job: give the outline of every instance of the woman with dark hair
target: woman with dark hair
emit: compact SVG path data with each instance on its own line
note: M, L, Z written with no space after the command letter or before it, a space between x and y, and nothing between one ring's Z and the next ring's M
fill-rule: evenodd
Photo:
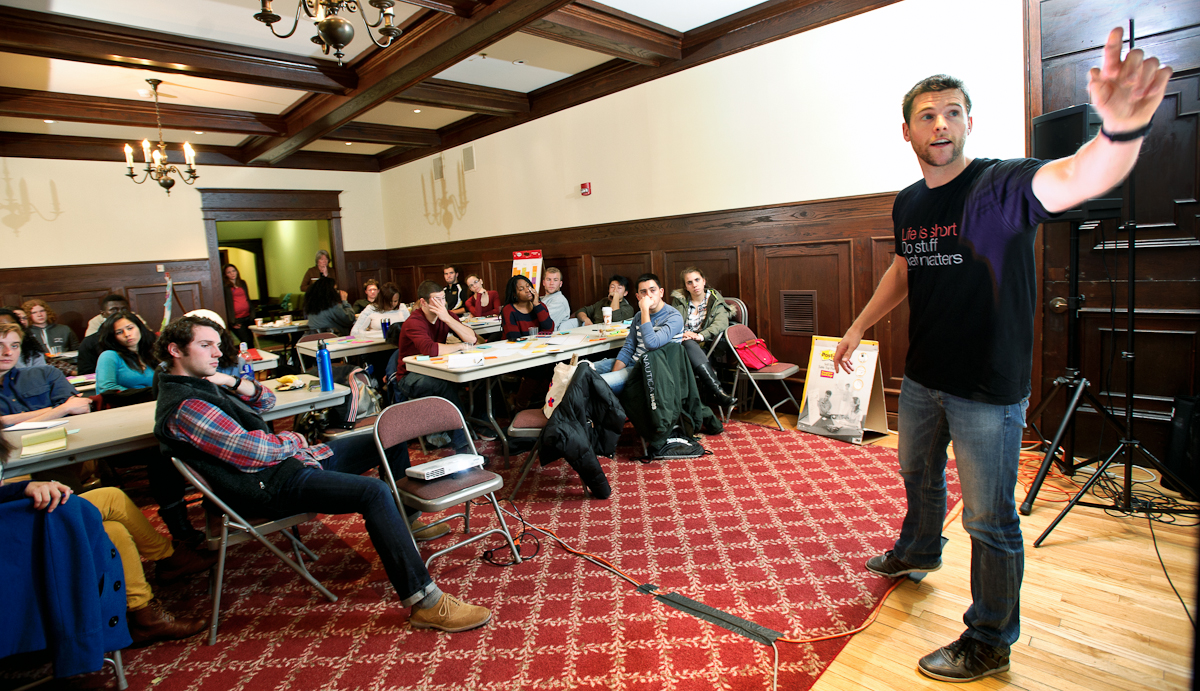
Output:
M329 278L336 284L336 275L331 263L331 258L328 251L322 249L317 251L315 258L315 265L309 268L302 279L300 286L300 292L306 293L314 287L316 281L322 278Z
M472 295L466 299L465 306L472 316L477 317L493 316L500 312L500 301L497 291L486 289L480 277L474 274L469 274L466 279L466 284Z
M99 394L151 387L153 383L154 367L159 363L154 354L155 336L136 315L129 311L123 310L105 320L99 331L100 354L96 366L96 390Z
M504 304L501 310L502 328L502 338L509 339L527 336L530 328L535 328L540 332L553 332L554 325L547 308L539 301L537 289L528 278L522 275L511 277L506 286Z
M251 341L253 336L248 327L253 321L254 308L249 298L248 285L245 280L241 278L239 269L234 264L226 264L222 270L224 278L223 282L226 311L225 321L229 329L235 333L241 341Z
M38 340L30 334L27 333L21 343L21 354L15 366L16 369L47 365L44 358L44 351ZM6 308L0 308L0 323L12 323L24 328L19 317L13 310Z
M337 289L335 281L331 278L321 277L314 281L306 294L304 307L310 331L335 333L339 336L348 336L355 319L352 306L346 301L346 293Z
M367 335L373 331L378 333L372 335L386 336L382 331L382 322L386 320L393 324L400 324L407 320L410 314L406 306L401 303L399 288L393 283L385 283L380 290L374 304L367 306L357 318L349 334L356 337Z
M38 339L47 353L56 354L67 351L78 350L79 340L73 331L67 326L56 324L56 316L54 312L43 300L34 298L23 303L22 308L27 315L30 323L28 329L29 333Z
M672 305L684 318L684 331L682 335L682 343L689 358L693 372L702 390L706 390L714 396L721 407L732 407L737 399L725 393L716 374L705 353L709 343L720 336L728 327L731 312L722 295L717 291L708 287L703 272L697 267L689 266L681 271L680 280L683 286L672 293Z

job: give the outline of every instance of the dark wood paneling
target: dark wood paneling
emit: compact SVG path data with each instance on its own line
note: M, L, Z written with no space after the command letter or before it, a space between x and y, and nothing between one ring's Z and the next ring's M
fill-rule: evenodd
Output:
M574 310L591 303L584 301L584 296L590 283L585 274L585 258L581 255L574 256L561 256L545 259L545 267L557 267L562 272L563 284L561 291L568 300L570 307Z
M1041 75L1041 110L1047 112L1087 102L1087 71L1101 62L1103 42L1111 26L1126 26L1128 17L1136 18L1137 46L1175 69L1176 76L1170 83L1132 176L1136 198L1125 200L1124 217L1138 219L1136 276L1134 418L1133 436L1160 459L1165 451L1172 397L1200 393L1200 375L1195 364L1200 326L1200 225L1198 221L1200 190L1200 48L1200 4L1179 0L1150 4L1128 0L1030 0L1026 13L1040 16L1041 61L1031 61L1031 70ZM1080 333L1081 368L1093 391L1123 419L1125 400L1130 388L1120 353L1126 349L1128 268L1126 254L1128 235L1115 221L1105 221L1094 231L1082 233L1079 270L1080 292L1084 299ZM1051 222L1043 227L1041 301L1068 297L1069 225ZM1042 333L1040 381L1034 380L1034 390L1046 391L1067 366L1067 315L1044 309L1041 316ZM1087 457L1110 450L1118 435L1111 429L1101 432L1098 414L1084 407L1077 418L1079 443L1076 454ZM1043 431L1056 428L1067 403L1060 394L1038 422Z
M416 268L412 266L405 266L403 267L393 267L389 269L390 273L390 279L400 290L401 298L402 302L408 303L417 301L417 288L419 283L416 279Z
M88 320L99 312L98 299L112 293L127 295L136 311L148 320L147 325L156 331L161 324L165 294L165 275L157 271L158 263L171 273L178 297L185 301L188 310L203 306L223 314L215 299L223 296L220 286L214 291L212 276L206 258L179 261L102 264L0 269L0 292L5 306L15 306L32 297L44 299L59 315L59 322L70 326L81 339ZM149 286L153 287L150 298L142 297ZM69 290L65 282L65 277L69 277ZM134 305L135 293L139 301Z
M497 291L501 300L505 297L505 291L507 282L512 276L512 258L507 259L494 259L483 262L487 269L482 272L486 275L480 278L485 281L485 287L491 290Z
M132 309L143 318L149 328L156 331L161 327L165 311L166 282L157 284L131 286L125 290ZM177 319L188 312L202 307L202 285L198 282L180 282L173 277L172 283L174 298L172 309L172 320Z
M623 275L630 281L629 292L634 294L637 289L636 280L642 273L652 272L652 259L650 250L645 252L612 254L591 254L593 278L590 295L584 295L584 304L589 304L608 294L609 279L615 275ZM631 303L636 303L636 298L628 298Z

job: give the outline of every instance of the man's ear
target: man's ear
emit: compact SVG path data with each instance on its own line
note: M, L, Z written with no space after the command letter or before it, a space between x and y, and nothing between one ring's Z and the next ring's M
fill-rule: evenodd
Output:
M176 343L169 343L167 347L168 352L171 356L175 358L179 358L183 357L183 352Z
M911 142L908 125L906 122L902 124L902 133L903 139L907 142ZM970 127L970 124L968 124L968 132Z

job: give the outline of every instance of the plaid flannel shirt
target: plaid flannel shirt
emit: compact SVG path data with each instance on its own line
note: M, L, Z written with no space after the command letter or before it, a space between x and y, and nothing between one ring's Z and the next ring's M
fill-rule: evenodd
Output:
M275 434L257 431L248 431L218 407L198 399L188 399L181 404L166 424L166 432L175 439L193 444L197 449L222 460L245 472L254 472L275 465L288 458L297 458L307 466L321 468L320 461L332 456L332 450L325 444L309 446L305 437L290 431ZM274 394L254 381L255 392L252 396L235 395L259 413L272 409L276 401Z

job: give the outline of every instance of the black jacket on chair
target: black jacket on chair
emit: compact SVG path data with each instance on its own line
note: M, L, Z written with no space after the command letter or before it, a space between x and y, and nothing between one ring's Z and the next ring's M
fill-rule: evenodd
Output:
M628 412L630 420L651 451L660 448L672 434L676 427L682 427L685 434L691 435L701 431L716 435L724 430L719 418L700 399L699 392L688 357L679 343L669 343L663 347L648 352L636 364L620 396Z
M610 388L590 366L582 363L576 370L562 399L554 410L543 433L541 459L544 466L563 457L580 476L582 481L596 498L605 499L611 495L611 489L598 460L599 456L612 457L624 425L625 413L617 397Z

